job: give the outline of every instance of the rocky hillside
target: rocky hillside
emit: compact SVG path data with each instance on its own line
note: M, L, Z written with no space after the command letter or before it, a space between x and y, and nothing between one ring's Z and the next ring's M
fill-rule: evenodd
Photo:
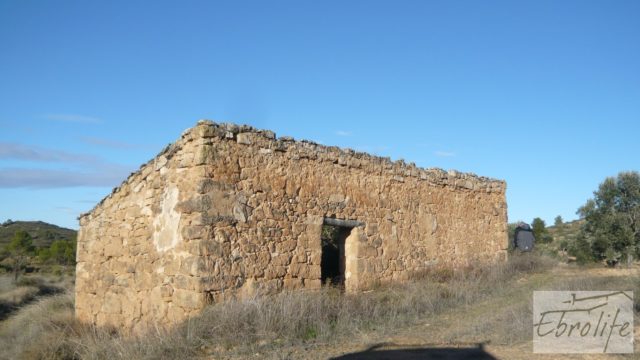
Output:
M77 231L70 229L64 228L51 224L40 221L8 221L0 224L0 249L10 242L15 233L19 230L23 230L29 233L33 239L33 244L37 247L49 247L54 240L76 240Z

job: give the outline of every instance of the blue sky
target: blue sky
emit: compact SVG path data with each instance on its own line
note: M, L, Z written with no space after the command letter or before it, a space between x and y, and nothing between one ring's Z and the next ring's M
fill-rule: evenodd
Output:
M54 1L0 0L0 220L41 220L77 229L77 215L90 209L128 175L201 118L240 123L273 130L278 134L361 150L430 167L459 170L507 180L509 221L526 220L539 216L550 223L557 214L569 221L605 177L640 168L640 40L640 1L228 1Z

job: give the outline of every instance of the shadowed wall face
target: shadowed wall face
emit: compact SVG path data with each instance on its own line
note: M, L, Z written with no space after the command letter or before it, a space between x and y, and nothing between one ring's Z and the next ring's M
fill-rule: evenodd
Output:
M435 266L461 267L474 262L489 262L503 259L507 248L505 183L473 175L435 169L426 170L361 153L284 138L276 139L272 132L228 124L220 125L204 121L183 134L181 138L134 174L90 212L82 216L79 236L76 295L76 314L82 319L96 323L141 329L151 324L172 324L197 313L207 302L297 288L315 289L321 287L323 250L321 234L326 221L350 225L341 250L339 272L347 292L366 289L374 284L408 279L411 274Z

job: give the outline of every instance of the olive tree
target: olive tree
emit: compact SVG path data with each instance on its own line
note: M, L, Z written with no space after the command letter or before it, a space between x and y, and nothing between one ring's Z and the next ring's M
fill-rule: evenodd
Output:
M18 230L14 235L10 243L7 245L6 250L7 255L10 261L14 276L14 282L17 282L20 272L27 265L29 258L33 255L34 249L31 236L25 230Z
M577 212L586 221L582 230L590 245L593 257L598 260L606 260L610 262L617 262L640 255L640 175L637 171L619 173L616 177L608 177L602 182L594 193L594 197L586 202Z

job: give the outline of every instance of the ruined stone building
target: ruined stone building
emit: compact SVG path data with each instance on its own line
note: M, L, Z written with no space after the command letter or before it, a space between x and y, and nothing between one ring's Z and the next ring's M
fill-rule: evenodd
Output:
M171 325L195 314L209 302L288 289L318 289L324 281L332 281L350 291L364 290L375 284L406 280L414 273L436 266L462 267L473 262L491 262L504 259L507 245L505 182L458 172L419 168L414 165L353 151L285 137L276 138L273 132L250 127L200 121L123 183L88 213L81 215L78 242L75 310L78 318L101 325L108 324L129 329L142 329L149 325ZM333 234L332 247L321 239L323 229Z

